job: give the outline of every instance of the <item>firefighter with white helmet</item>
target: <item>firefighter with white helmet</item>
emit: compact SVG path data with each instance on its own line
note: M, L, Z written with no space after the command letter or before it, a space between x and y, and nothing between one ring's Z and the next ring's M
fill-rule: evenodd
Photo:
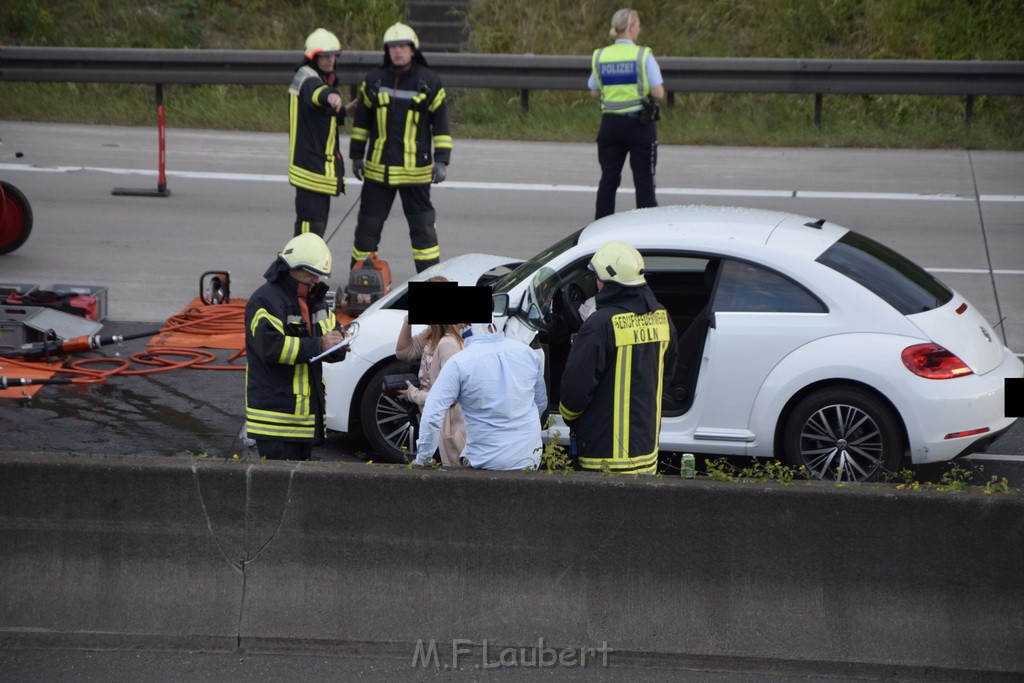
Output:
M360 86L350 145L354 176L363 181L350 265L362 262L377 252L384 223L399 193L408 224L414 264L418 273L441 260L435 222L437 216L430 197L430 184L444 181L452 149L445 89L438 75L428 67L415 31L406 24L396 23L386 30L383 37L384 58L382 65L367 74Z
M263 276L268 281L257 289L247 303L245 316L247 368L246 377L246 434L255 440L260 456L269 459L308 460L313 446L322 443L326 436L324 417L325 400L320 361L311 362L313 358L344 340L336 318L324 301L328 288L321 278L327 278L333 269L331 252L321 236L308 232L292 237ZM344 359L347 349L343 348L326 357L326 361L336 362Z
M306 38L302 62L297 68L289 89L289 158L288 173L289 181L296 189L294 235L311 232L321 236L325 233L331 198L344 192L344 164L340 146L340 132L346 112L351 113L354 109L354 100L347 108L337 87L336 56L341 50L340 40L325 28L317 28Z
M655 473L657 468L662 390L674 374L677 351L675 328L664 307L657 301L644 276L645 261L639 251L625 242L614 240L603 245L593 256L589 265L597 277L596 311L587 317L573 342L561 381L559 411L572 432L573 455L585 470L601 470L605 467L620 473Z

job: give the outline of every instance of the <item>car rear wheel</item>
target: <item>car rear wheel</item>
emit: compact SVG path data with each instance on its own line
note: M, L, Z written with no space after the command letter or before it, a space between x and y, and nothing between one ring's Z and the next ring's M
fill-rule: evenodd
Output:
M903 433L898 419L891 408L879 398L863 390L850 387L834 387L813 392L798 403L787 418L783 441L784 460L793 467L804 466L813 478L848 481L875 481L884 473L894 471L899 464L905 448Z
M17 188L6 182L0 181L0 254L7 254L20 247L28 239L33 223L33 216L31 207L25 195Z
M372 376L363 393L360 406L360 418L364 434L375 453L375 460L393 463L405 463L415 458L415 442L418 423L418 407L414 404L396 397L387 396L381 391L384 375L406 373L410 372L410 365L396 361L383 366Z

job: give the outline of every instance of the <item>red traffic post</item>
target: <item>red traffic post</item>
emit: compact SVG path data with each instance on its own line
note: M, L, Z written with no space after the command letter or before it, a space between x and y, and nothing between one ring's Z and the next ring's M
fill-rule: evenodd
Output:
M156 98L158 125L158 180L156 189L116 188L112 190L112 195L142 196L153 197L166 197L170 195L170 191L167 187L165 171L166 152L165 133L165 112L163 102L163 84L156 83Z

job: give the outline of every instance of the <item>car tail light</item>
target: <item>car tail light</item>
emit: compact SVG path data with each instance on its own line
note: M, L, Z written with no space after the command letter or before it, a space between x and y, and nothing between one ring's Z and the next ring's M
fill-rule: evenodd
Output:
M941 346L930 344L921 344L906 348L902 353L902 360L905 366L916 375L929 379L948 379L973 374L972 370L959 358Z
M946 434L944 439L948 440L953 439L960 438L982 434L989 432L990 428L986 427L970 430Z

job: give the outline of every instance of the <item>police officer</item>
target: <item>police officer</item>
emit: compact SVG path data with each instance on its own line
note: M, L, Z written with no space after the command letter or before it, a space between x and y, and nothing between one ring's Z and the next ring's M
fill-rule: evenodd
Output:
M634 9L620 9L612 17L610 34L616 40L612 45L593 51L592 70L588 83L593 98L600 98L602 114L598 138L598 158L602 173L597 195L595 219L615 213L615 195L620 184L623 165L628 153L634 182L637 208L657 206L655 194L655 170L657 159L656 100L664 99L665 93L660 68L650 48L635 45L641 29L640 17Z
M247 303L245 312L247 365L246 380L246 430L248 437L255 440L260 456L272 459L308 460L313 446L325 440L324 405L325 395L320 362L310 360L344 340L334 314L325 304L326 285L319 279L330 275L332 264L331 253L321 237L309 232L291 238L263 276L268 281L257 289ZM325 359L336 362L344 359L346 349L342 348Z
M601 247L591 259L590 266L597 276L596 311L586 319L571 347L561 383L559 409L573 436L573 452L583 470L600 470L606 466L615 473L655 473L657 468L662 389L674 372L677 351L675 329L665 309L656 300L645 279L643 258L635 248L621 241L610 241Z
M335 68L336 56L341 48L338 38L332 33L319 27L308 36L305 43L304 62L297 68L289 89L289 158L288 175L290 184L296 187L294 235L312 232L322 237L325 233L331 198L344 192L344 167L339 145L339 128L343 123L346 109L341 94L335 86L336 80Z
M384 61L382 66L368 73L360 87L350 146L354 176L363 182L351 261L353 266L377 251L382 230L397 193L401 195L403 209L408 223L414 263L417 273L441 261L435 224L436 214L430 198L430 184L444 181L452 147L445 91L437 74L429 69L419 47L419 40L412 28L402 23L397 23L387 29L383 37Z

